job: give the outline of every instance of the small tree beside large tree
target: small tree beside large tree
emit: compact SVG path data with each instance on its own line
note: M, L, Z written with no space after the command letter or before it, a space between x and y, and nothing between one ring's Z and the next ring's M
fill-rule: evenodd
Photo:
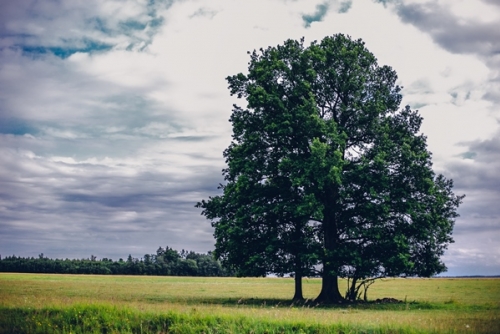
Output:
M251 53L248 71L227 78L231 94L247 101L246 109L235 105L230 120L233 125L233 141L224 153L228 167L223 170L225 184L221 185L222 195L212 197L197 204L215 229L215 255L243 276L261 276L271 273L280 275L293 274L296 280L294 299L302 299L301 278L312 274L319 267L322 278L322 289L316 300L322 303L335 303L357 299L375 279L390 276L432 276L446 269L440 258L449 243L453 242L451 236L457 209L463 198L452 193L453 182L434 174L425 136L420 133L422 117L408 106L400 110L401 95L395 71L387 66L379 66L362 41L338 34L304 47L304 41L287 40L284 44ZM338 277L348 278L348 288L343 296L339 290Z

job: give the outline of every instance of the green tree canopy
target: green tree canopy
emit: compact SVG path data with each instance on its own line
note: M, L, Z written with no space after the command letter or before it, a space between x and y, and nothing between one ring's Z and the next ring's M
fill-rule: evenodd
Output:
M301 299L300 279L321 265L322 289L316 301L329 303L358 298L361 288L380 277L408 275L432 276L446 269L440 258L450 241L456 212L463 197L454 195L452 181L434 174L425 136L419 133L422 117L408 107L400 109L401 96L395 71L387 66L380 66L361 40L338 34L304 47L304 41L287 40L284 44L251 53L248 71L227 78L231 94L248 101L246 108L235 105L230 120L233 126L233 141L224 153L228 167L223 170L225 182L222 195L212 197L197 204L215 228L216 255L242 275L257 275L294 273L296 278L296 298ZM343 297L339 290L338 277L349 277L350 286Z

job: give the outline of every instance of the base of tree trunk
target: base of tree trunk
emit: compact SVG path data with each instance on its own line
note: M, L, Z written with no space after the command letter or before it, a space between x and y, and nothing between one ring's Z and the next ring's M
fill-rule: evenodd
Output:
M315 300L316 303L325 304L334 304L345 303L346 301L340 293L338 287L338 280L337 276L325 276L322 280L322 288L320 293Z
M304 300L302 290L302 275L298 274L296 274L295 277L294 282L295 280L295 292L294 296L292 300L293 302L302 301Z
M340 294L326 293L320 293L316 299L314 301L319 304L341 304L346 303L346 301Z

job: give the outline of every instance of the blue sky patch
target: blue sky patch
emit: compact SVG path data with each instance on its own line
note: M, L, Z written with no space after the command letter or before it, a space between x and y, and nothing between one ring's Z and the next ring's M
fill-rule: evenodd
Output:
M112 45L93 41L86 41L84 47L56 47L34 46L21 46L20 48L25 55L35 56L34 57L43 55L52 54L59 58L63 59L67 58L73 54L79 52L88 53L106 51L110 50L112 47Z
M130 20L126 21L120 22L120 27L126 31L135 30L144 30L147 26L147 24L134 20Z
M0 122L0 134L8 134L21 136L27 134L35 135L39 133L38 129L32 126L22 119L11 118L9 119L2 119L2 122Z

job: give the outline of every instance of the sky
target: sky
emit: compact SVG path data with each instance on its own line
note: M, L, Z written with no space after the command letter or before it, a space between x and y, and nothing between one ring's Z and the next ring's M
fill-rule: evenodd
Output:
M226 166L221 152L230 144L232 129L228 120L234 102L245 108L246 102L230 96L225 77L247 71L249 56L246 51L282 44L285 40L305 38L305 44L339 33L362 39L381 65L390 65L398 74L398 84L403 86L403 104L419 110L424 119L422 129L433 157L434 170L454 180L456 194L466 194L453 234L455 240L442 258L448 267L447 275L499 275L500 268L500 2L496 0L263 0L2 0L0 6L0 256L37 256L41 253L50 258L123 258L155 253L159 246L205 252L214 249L213 228L194 206L198 201L220 193L216 186L223 181L221 170Z

